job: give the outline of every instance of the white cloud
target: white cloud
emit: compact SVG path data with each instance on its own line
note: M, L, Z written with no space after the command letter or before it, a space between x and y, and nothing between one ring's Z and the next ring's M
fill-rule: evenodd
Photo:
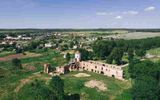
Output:
M157 8L153 7L155 6L152 6L145 8L144 11L153 11Z
M122 14L135 15L136 15L140 12L136 11L124 11L126 12L122 12Z
M102 12L98 12L95 14L101 16L112 15L112 13Z
M134 15L136 15L140 12L134 11L128 11L129 14Z
M116 16L115 19L122 19L124 17L120 16Z

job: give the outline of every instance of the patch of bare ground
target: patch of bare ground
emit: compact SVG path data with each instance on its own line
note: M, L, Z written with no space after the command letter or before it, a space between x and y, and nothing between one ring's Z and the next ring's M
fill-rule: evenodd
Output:
M79 73L73 76L77 77L90 77L90 75L85 73Z
M85 83L85 85L86 87L91 88L96 88L101 91L106 91L107 89L106 85L102 82L100 82L102 81L92 80Z
M23 64L23 68L24 68L30 71L35 71L36 69L36 67L28 65L29 64Z
M26 52L25 54L19 53L21 54L12 54L4 57L0 57L0 61L7 61L11 60L15 58L22 59L20 58L25 58L38 57L42 55L40 54L32 53Z

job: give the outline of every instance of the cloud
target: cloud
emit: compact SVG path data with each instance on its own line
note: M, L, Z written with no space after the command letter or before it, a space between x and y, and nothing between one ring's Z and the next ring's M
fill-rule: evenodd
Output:
M116 16L115 19L122 19L124 17L120 16Z
M123 12L123 14L136 15L140 12L137 11L125 11L127 12Z
M118 12L97 12L96 15L100 16L113 15L136 15L140 13L138 11L130 10L131 11Z
M153 7L155 6L152 6L145 8L144 11L153 11L157 8Z
M112 15L112 13L102 12L98 12L95 14L101 16Z

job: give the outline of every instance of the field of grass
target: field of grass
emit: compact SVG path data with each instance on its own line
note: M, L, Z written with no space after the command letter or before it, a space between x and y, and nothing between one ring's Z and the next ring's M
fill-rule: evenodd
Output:
M53 50L49 50L45 52L41 52L41 56L36 56L32 57L34 56L32 55L36 53L26 53L30 55L26 58L22 58L21 61L24 66L23 70L19 71L15 71L13 70L11 61L0 62L0 100L1 100L1 97L6 97L12 94L13 90L19 85L19 81L33 75L33 73L38 72L43 70L43 64L46 63L50 63L53 67L57 66L62 65L67 62L65 61L67 60L64 60L62 55L59 54L61 53L56 52ZM28 66L32 66L36 68L35 70L27 70L27 68L24 67L28 67Z
M4 51L0 52L0 57L4 57L12 54L15 54L15 52L11 51Z
M94 73L88 72L83 72L92 76L88 77L82 77L84 78L72 76L80 72L71 72L71 73L64 75L61 76L64 81L65 87L64 87L66 95L67 94L80 94L82 100L131 100L131 92L130 94L131 82L129 81L120 81L109 77ZM12 69L12 65L11 61L1 62L0 63L0 100L8 100L8 96L9 98L13 98L15 95L15 93L13 91L20 85L22 80L26 81L26 78L28 82L28 79L32 81L37 78L38 79L46 80L46 77L33 76L35 75L34 73L38 72L43 70L43 64L45 63L49 63L53 66L55 66L64 65L66 62L64 58L63 60L63 55L60 54L60 53L53 50L47 50L49 51L42 52L38 52L38 54L41 54L41 56L32 56L33 54L37 54L35 52L33 53L26 53L32 55L30 57L24 58L21 59L24 69L20 71L13 71ZM102 91L98 90L95 88L88 88L84 86L85 82L87 82L91 80L97 80L102 82L106 85L107 89L106 91ZM27 66L33 66L37 69L32 71L26 69ZM47 77L48 79L50 78L48 77Z
M157 48L149 50L146 52L152 55L157 55L155 56L159 55L160 57L160 48Z
M160 36L160 32L132 32L130 33L121 35L120 37L128 40L129 39L138 39L147 38Z
M82 73L86 73L92 76L88 77L75 77L74 75L80 72L71 72L71 73L63 75L61 77L64 81L64 89L66 94L80 94L81 100L131 100L131 92L130 94L131 82L129 81L120 81L113 78L107 77L99 74L88 72L84 72ZM35 80L36 79L48 81L49 79L49 77L42 74L41 76L37 77L33 77L31 81L23 86L18 93L18 94L22 94L21 97L21 98L24 98L24 100L28 100L27 97L31 99L29 100L33 100L32 95L27 93L31 93L29 88L30 88L28 84ZM87 82L91 80L95 80L103 82L107 88L107 90L105 91L101 91L96 88L89 88L84 85ZM12 91L18 86L16 85L20 85L21 84L17 82L16 84L14 83L13 87L7 87L10 88L10 92L4 92L7 93L3 96L3 100L8 100L8 98L16 99L17 94ZM25 77L24 79L26 79ZM34 93L33 94L34 96ZM23 97L22 96L23 94Z
M154 62L160 61L160 48L156 48L154 49L148 50L147 53L148 54L152 57L148 58L146 58Z
M131 84L129 81L121 81L111 78L98 74L89 72L84 72L92 76L88 77L79 78L81 77L78 78L73 76L74 75L80 72L72 72L68 74L62 76L62 79L64 79L65 87L65 92L67 93L80 94L82 100L131 100L131 96L130 92ZM95 88L89 88L84 86L85 82L87 82L91 80L96 80L101 81L106 85L107 89L106 91L100 91Z

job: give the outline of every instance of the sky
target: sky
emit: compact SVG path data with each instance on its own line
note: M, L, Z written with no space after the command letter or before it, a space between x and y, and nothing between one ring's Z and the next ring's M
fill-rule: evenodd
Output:
M160 0L0 0L0 28L54 28L160 28Z

